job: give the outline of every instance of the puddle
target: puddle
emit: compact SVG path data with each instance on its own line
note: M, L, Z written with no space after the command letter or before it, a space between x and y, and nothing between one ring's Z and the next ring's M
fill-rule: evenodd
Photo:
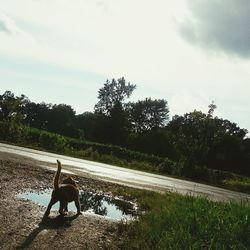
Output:
M129 202L117 197L115 197L101 193L96 193L89 191L80 191L80 195L81 209L84 212L92 213L100 215L109 218L119 220L129 220L134 218L137 214L137 206L135 203ZM40 192L24 192L17 195L18 199L19 198L30 200L43 206L47 207L51 197L52 189L48 189ZM68 210L71 211L76 212L76 208L74 202L70 202L72 203L68 203ZM53 205L52 210L57 210L58 212L59 206L59 202Z

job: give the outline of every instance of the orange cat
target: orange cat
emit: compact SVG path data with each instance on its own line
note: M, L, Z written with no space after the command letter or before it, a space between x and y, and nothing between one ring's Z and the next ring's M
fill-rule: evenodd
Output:
M61 163L58 159L57 161L58 167L54 179L54 189L52 193L51 199L44 215L44 217L48 217L49 214L52 206L58 201L60 202L59 214L63 215L68 211L67 207L68 203L74 201L77 209L77 214L81 214L80 204L79 195L79 190L77 186L75 181L70 177L66 178L59 186L59 179L61 171Z

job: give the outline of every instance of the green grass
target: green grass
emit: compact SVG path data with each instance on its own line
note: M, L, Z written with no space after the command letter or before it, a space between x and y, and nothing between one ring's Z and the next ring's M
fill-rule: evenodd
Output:
M250 193L250 179L248 178L243 178L245 177L240 178L235 176L236 177L231 179L225 180L223 181L224 185L231 189L238 191L249 193Z
M93 161L100 162L104 163L118 166L131 169L149 172L151 173L160 174L160 172L157 166L149 163L145 161L140 161L132 159L128 161L129 160L122 159L110 154L101 154L96 151L92 151L94 150L91 148L87 148L89 149L76 151L74 150L66 150L66 154L75 157Z
M125 237L122 247L124 249L249 249L250 245L250 209L249 204L245 203L240 204L226 203L217 203L201 198L196 198L188 196L183 196L175 194L160 194L143 191L140 195L134 193L133 195L137 195L140 206L149 211L142 215L139 220L126 224L120 224L120 233Z

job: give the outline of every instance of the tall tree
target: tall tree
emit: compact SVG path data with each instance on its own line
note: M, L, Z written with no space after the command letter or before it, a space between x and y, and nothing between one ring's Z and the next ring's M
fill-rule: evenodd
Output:
M117 80L113 79L111 81L107 80L103 87L98 91L98 97L99 101L98 102L95 106L95 112L104 114L109 116L112 109L115 105L115 104L119 102L123 105L124 103L125 98L129 98L136 87L136 85L134 85L129 82L127 83L124 77L122 77Z
M173 137L174 147L180 158L184 158L186 163L186 169L191 175L195 166L209 166L207 167L239 172L243 170L237 165L241 165L244 152L243 141L248 131L237 126L237 124L231 122L217 117L212 117L215 106L209 105L209 111L206 115L200 111L194 111L183 116L174 116L171 122L168 124L167 129Z
M24 123L36 128L43 129L48 129L48 125L50 113L52 106L51 104L47 104L43 102L42 103L38 103L30 102L26 104L25 107L22 112L23 112L25 118L24 119Z
M2 95L0 95L0 118L1 120L12 121L20 122L24 117L23 118L22 110L29 101L27 97L24 95L19 96L15 96L11 91L7 91Z
M94 138L94 133L96 121L96 116L94 113L90 112L85 112L76 116L76 120L77 128L83 131L84 135L84 137L88 140L96 140L95 136Z
M50 115L48 123L48 130L54 132L65 135L69 136L76 137L78 136L78 132L76 128L75 116L75 112L70 105L62 104L58 104L60 105L53 105L51 110L50 111Z
M209 108L208 113L208 117L212 118L210 117L212 117L214 112L217 107L214 102L213 100L212 103L207 107Z
M169 118L169 109L167 103L167 101L163 99L157 99L153 100L150 98L146 98L146 99L142 101L138 101L135 103L129 103L127 106L128 111L130 115L130 119L132 126L132 130L135 132L139 132L139 133L150 130L164 127L166 125Z
M120 102L116 102L110 113L108 135L109 133L109 139L112 144L120 145L124 145L127 139L129 132L129 123L127 114L124 110Z

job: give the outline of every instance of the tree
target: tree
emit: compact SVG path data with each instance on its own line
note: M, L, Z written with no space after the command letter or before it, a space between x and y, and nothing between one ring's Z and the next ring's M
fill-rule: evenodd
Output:
M98 97L99 101L98 102L95 106L95 112L104 114L109 116L112 109L117 102L121 103L123 106L125 98L129 98L136 87L136 85L130 84L130 82L126 83L126 81L124 77L117 79L117 81L114 79L110 80L112 81L107 80L103 87L98 91Z
M212 132L213 128L213 124L209 123L207 119L207 115L201 112L202 111L195 111L188 113L183 116L179 116L177 115L172 118L167 127L167 129L172 135L175 149L179 154L179 158L183 157L192 165L202 165L206 162L208 151L208 147L211 137L210 133Z
M176 155L175 153L173 144L171 140L172 138L170 133L164 128L161 128L153 130L147 131L143 133L134 133L130 134L127 145L130 149L150 154L159 155L157 156L172 158L170 159L176 160Z
M60 105L53 105L51 111L50 109L48 124L48 130L52 132L54 132L65 135L74 137L78 137L78 132L75 124L75 112L70 105L62 104L58 104Z
M130 103L127 105L127 109L129 113L130 117L130 121L132 125L132 130L135 132L140 133L154 129L161 128L165 126L169 118L169 109L167 103L167 101L163 99L157 99L153 100L150 98L146 98L146 99L142 101L138 101L135 103Z
M222 170L226 170L232 172L243 173L243 170L244 171L242 167L244 159L244 152L243 141L238 137L233 135L225 134L218 138L217 139L214 144L209 153L208 164L209 167Z
M22 110L29 101L27 97L24 95L19 96L15 96L11 91L7 91L2 95L0 95L0 119L2 120L19 122L24 118L22 114Z
M111 142L113 144L120 145L124 145L127 139L129 132L129 123L127 114L124 110L120 102L117 101L112 109L111 109L109 121L109 127L108 131L109 137L109 142Z
M239 128L236 123L216 117L211 117L215 108L210 106L208 114L205 114L200 111L194 111L190 113L184 114L184 116L174 116L171 122L168 124L167 129L173 137L174 146L179 155L179 158L184 158L186 170L190 175L196 166L205 166L212 168L227 170L237 172L242 172L240 165L242 165L243 149L243 141L246 135L247 130Z
M209 108L208 113L208 117L212 118L210 117L212 117L214 112L217 107L214 102L213 100L212 103L207 107Z
M22 112L23 112L25 118L24 119L24 123L36 128L43 129L48 129L48 125L50 113L52 106L51 104L47 104L43 102L42 103L38 103L30 102L26 104L25 107Z
M88 140L96 140L96 138L94 138L94 132L95 128L96 116L94 113L90 112L85 112L82 114L80 114L76 116L76 120L77 128L83 131L84 135L84 137Z
M107 116L101 113L95 113L93 131L93 141L104 143L111 143L110 140L110 117Z

